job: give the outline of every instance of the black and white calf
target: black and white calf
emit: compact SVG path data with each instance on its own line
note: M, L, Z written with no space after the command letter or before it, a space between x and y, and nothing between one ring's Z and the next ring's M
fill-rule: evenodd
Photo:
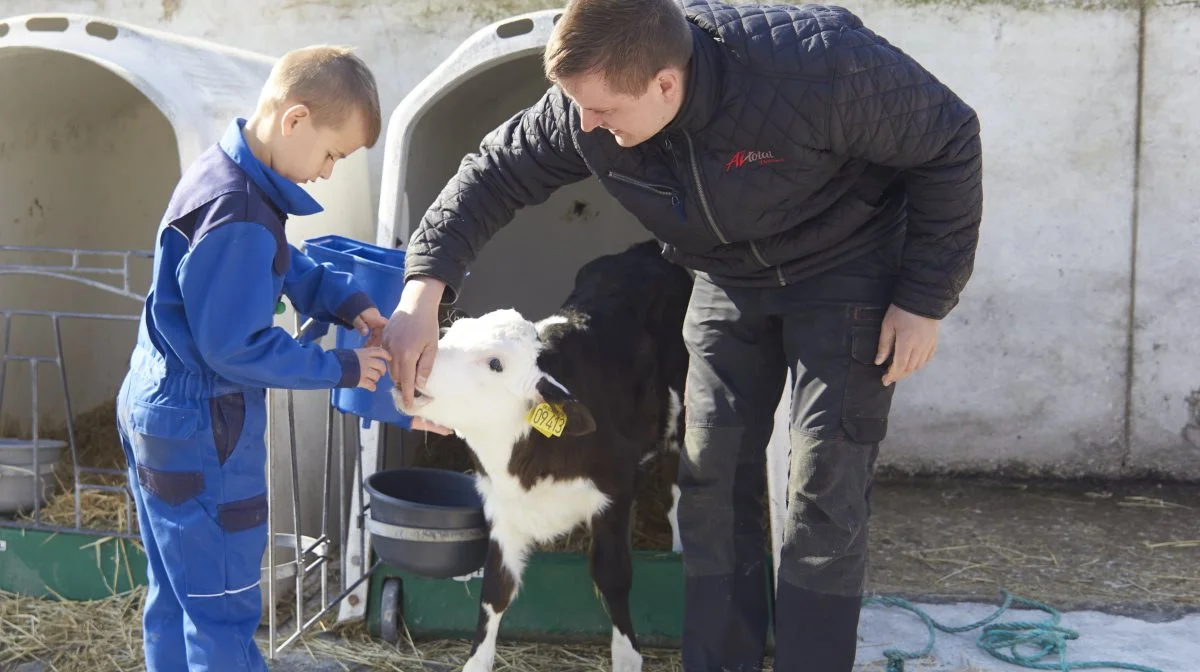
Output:
M491 671L501 617L517 595L526 560L534 544L551 541L583 523L591 527L590 573L606 604L613 623L612 666L616 672L637 672L643 664L630 618L632 508L640 487L660 460L659 473L669 474L673 486L682 433L681 397L689 359L680 333L693 282L687 271L662 259L656 242L646 241L623 252L598 258L580 268L573 291L558 311L535 324L511 309L455 321L442 335L430 377L411 408L405 408L398 392L394 395L401 410L453 428L470 448L478 467L477 488L484 502L491 540L484 571L479 622L466 672ZM531 428L530 412L544 403L558 405L566 421L560 437Z

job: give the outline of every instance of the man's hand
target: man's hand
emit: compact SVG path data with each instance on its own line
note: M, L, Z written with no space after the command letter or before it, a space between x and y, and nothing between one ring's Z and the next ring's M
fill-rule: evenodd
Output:
M939 321L908 312L892 304L887 311L883 320L875 364L880 365L886 361L889 354L893 354L892 362L882 379L884 386L900 381L925 366L932 358L936 350L938 339Z
M405 405L412 405L415 387L424 386L433 366L439 334L437 311L445 285L441 282L427 277L417 277L406 283L396 310L388 321L382 333L382 346L392 355L391 372L393 382L400 388Z
M376 307L372 307L365 310L356 317L353 323L354 329L361 335L368 338L365 347L374 347L380 344L383 329L387 326L388 322Z

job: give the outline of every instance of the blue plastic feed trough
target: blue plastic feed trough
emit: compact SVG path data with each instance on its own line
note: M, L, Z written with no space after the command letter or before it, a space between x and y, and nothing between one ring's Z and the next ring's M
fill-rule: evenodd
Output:
M389 316L398 304L403 288L405 254L402 250L385 248L337 235L328 235L304 240L305 252L318 263L328 263L336 270L351 273L371 298L384 316ZM374 393L360 388L340 388L332 391L332 405L342 412L360 417L364 420L390 423L406 428L411 427L411 418L396 409L391 397L391 390L394 385L389 372L380 380ZM338 326L335 333L336 348L360 348L367 340L352 329Z
M489 545L488 529L481 498L475 488L473 477L456 471L428 468L401 468L377 472L366 478L365 487L370 496L368 527L373 548L384 564L424 578L443 579L472 574L484 565Z

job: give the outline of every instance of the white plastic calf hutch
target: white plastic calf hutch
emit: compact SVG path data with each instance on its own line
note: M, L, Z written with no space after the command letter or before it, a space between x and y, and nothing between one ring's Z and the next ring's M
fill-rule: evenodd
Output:
M222 136L233 116L250 116L274 59L267 56L88 16L49 14L0 19L0 274L0 310L4 358L0 371L0 417L9 436L32 438L35 426L43 440L50 426L99 408L91 433L108 441L103 446L86 446L111 466L124 463L112 426L111 403L119 387L136 334L136 320L150 275L150 253L157 224L183 168ZM320 232L369 239L373 232L366 156L361 152L340 163L332 179L310 189L326 208L324 214L290 220L287 234L294 245ZM327 394L297 393L300 491L321 492ZM278 477L273 505L277 531L293 532L291 479ZM307 533L320 521L320 497L305 497L299 522ZM0 557L0 576L15 576L4 563L21 563L11 540ZM70 464L72 451L55 444L35 452L47 462L59 455ZM66 529L87 528L88 503L84 496L82 520L63 521ZM11 468L0 472L0 490L16 476L32 474ZM288 451L276 448L277 463L289 474ZM292 327L291 312L277 317L277 324ZM82 443L78 421L69 442ZM83 472L78 481L106 475ZM286 558L289 543L281 541L279 553ZM82 529L107 536L111 530Z
M536 101L548 87L541 65L542 52L560 11L550 10L524 14L487 26L470 37L403 99L390 118L386 136L377 243L386 246L406 246L416 225L467 152L475 151L484 135L513 114ZM559 306L569 293L579 266L600 255L617 252L651 235L603 189L597 180L590 179L561 189L542 205L517 211L515 219L492 239L471 267L457 306L475 315L497 308L514 307L535 321ZM772 449L772 492L786 483L786 404L782 404ZM411 455L410 435L386 442ZM772 496L773 516L782 514L782 500Z

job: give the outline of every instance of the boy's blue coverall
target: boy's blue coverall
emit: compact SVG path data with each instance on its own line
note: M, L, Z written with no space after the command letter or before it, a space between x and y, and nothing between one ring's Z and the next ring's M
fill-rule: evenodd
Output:
M310 215L322 209L305 191L254 158L242 135L244 120L236 118L221 141L202 154L180 179L157 233L154 272L128 374L119 393L117 415L148 564L149 590L143 617L145 654L148 672L266 670L253 636L262 616L260 574L266 543L265 388L315 389L356 386L361 371L353 350L324 351L314 344L301 344L273 323L276 304L285 293L299 313L350 327L354 319L373 304L351 276L319 264L288 244L283 230L287 214Z

